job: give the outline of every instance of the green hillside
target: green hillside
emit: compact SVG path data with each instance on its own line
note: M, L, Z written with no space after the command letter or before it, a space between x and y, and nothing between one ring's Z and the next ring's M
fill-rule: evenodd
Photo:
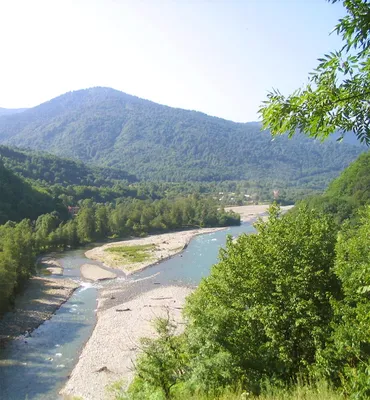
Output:
M322 188L344 168L359 155L362 149L348 144L328 142L323 144L299 135L291 140L283 136L272 141L268 132L261 132L259 123L237 123L209 116L202 113L167 107L108 88L94 88L68 93L19 114L0 116L0 143L46 151L65 157L69 157L96 164L123 169L141 179L151 180L184 181L255 180L281 182L292 185L307 186L318 183Z
M96 186L109 186L115 183L125 181L130 182L137 181L136 177L118 169L103 167L89 166L81 162L58 157L44 152L28 151L12 148L5 146L0 146L0 157L5 167L10 169L19 176L48 184Z
M370 151L360 155L357 160L352 163L334 180L330 184L326 191L321 195L312 196L305 199L303 203L307 204L309 208L319 210L327 214L334 216L338 223L342 223L345 219L350 219L355 222L358 209L370 203Z
M58 211L65 215L66 213L66 209L60 205L60 202L53 199L48 193L37 190L20 178L16 176L10 171L0 162L0 224L7 222L9 220L18 221L24 218L36 219L39 215L52 212L53 211Z
M370 152L361 154L358 159L342 172L340 176L333 181L329 186L326 192L326 195L334 198L351 198L360 205L364 205L370 202Z

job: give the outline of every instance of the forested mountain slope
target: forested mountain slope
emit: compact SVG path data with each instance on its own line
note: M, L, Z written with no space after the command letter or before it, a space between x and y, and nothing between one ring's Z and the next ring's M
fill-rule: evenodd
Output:
M48 194L46 192L38 191L20 178L14 175L10 170L6 169L0 161L0 224L7 222L9 220L18 221L24 218L36 219L39 215L52 212L53 211L58 211L65 215L67 210L62 206L60 202L54 199Z
M360 155L357 160L349 165L349 167L344 170L339 177L334 180L329 186L325 194L333 198L350 198L355 201L360 205L364 205L370 202L370 151Z
M332 215L336 218L337 222L342 223L345 219L350 219L356 223L358 215L357 211L364 206L370 204L370 151L362 154L343 171L336 179L332 181L327 189L322 195L312 196L305 199L303 203L307 204L310 208L322 211L326 214Z
M205 181L251 179L284 181L306 184L316 179L327 183L360 154L362 148L342 143L321 143L299 135L290 140L283 136L272 141L268 132L261 132L259 123L235 123L198 112L172 108L141 99L109 88L93 88L68 93L19 114L0 116L0 143L32 148L103 165L121 168L142 179L175 181L196 180Z
M133 182L137 180L134 176L127 173L122 170L104 167L89 166L79 161L62 158L44 152L28 151L12 148L5 146L0 146L0 157L5 167L10 169L19 176L48 184L98 186L110 186L119 181L124 181Z

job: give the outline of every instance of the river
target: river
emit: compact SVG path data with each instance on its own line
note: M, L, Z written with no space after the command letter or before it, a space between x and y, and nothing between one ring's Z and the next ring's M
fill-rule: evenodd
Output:
M50 320L46 321L28 337L21 337L13 341L4 349L0 353L0 358L6 361L6 365L0 368L0 400L53 400L61 398L58 393L64 385L75 364L84 345L92 333L96 320L96 304L98 288L113 284L108 281L101 283L93 284L82 282L79 273L79 267L86 262L92 263L84 255L86 248L59 253L58 257L64 268L64 275L80 282L81 286L74 293L67 302L63 304ZM119 277L114 281L113 285L122 284L123 290L127 281L147 282L146 286L141 284L137 291L142 292L153 288L153 283L165 285L197 285L201 279L209 274L211 266L217 262L219 248L225 245L227 235L237 236L244 232L249 233L255 231L251 223L244 223L240 226L229 228L225 230L194 237L186 250L177 256L128 277Z

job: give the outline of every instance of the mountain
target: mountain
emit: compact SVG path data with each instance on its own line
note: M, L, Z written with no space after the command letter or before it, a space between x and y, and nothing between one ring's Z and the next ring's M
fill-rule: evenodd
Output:
M0 106L0 116L5 115L17 114L27 109L25 108L13 109L1 108Z
M58 157L54 155L42 152L12 148L5 146L0 146L0 157L5 167L21 177L45 183L49 185L58 184L65 186L72 185L97 186L112 186L118 182L126 181L130 183L137 181L136 177L122 170L105 167L89 166L81 162Z
M67 210L60 204L60 202L52 198L48 193L38 190L37 190L20 178L15 175L3 165L0 160L0 224L7 222L9 220L18 221L24 218L36 219L39 215L52 212L53 211L59 211L62 215L66 215Z
M259 123L236 123L197 112L168 107L135 97L113 89L100 87L67 93L22 113L0 116L0 143L46 151L65 157L70 157L95 164L124 169L140 179L174 181L190 181L245 180L283 182L293 185L318 185L323 187L362 152L362 148L343 143L328 142L322 143L297 134L292 140L282 136L272 140L268 131L261 132Z
M329 140L334 141L336 141L361 147L365 149L367 148L366 144L360 142L356 136L356 135L351 132L348 132L343 135L343 138L342 135L338 132L333 133L335 134L330 135Z

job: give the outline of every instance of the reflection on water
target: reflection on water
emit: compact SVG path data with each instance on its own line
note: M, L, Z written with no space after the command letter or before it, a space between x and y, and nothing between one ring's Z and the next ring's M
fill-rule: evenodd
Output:
M61 308L57 311L53 317L34 331L30 337L16 339L0 352L0 400L44 400L59 399L58 392L63 386L76 363L83 346L91 334L96 320L95 312L96 308L97 288L111 283L105 282L98 285L81 281L81 286ZM196 285L202 277L207 276L212 265L217 262L219 248L225 245L227 233L236 236L243 232L253 232L253 227L249 224L244 224L239 227L233 227L226 230L198 236L193 239L185 251L171 259L133 275L128 279L141 282L145 281L166 284ZM85 248L66 252L59 255L64 271L64 275L73 279L80 281L79 266L85 263L99 264L84 257ZM120 277L113 282L115 286L119 281L125 286L126 278Z

